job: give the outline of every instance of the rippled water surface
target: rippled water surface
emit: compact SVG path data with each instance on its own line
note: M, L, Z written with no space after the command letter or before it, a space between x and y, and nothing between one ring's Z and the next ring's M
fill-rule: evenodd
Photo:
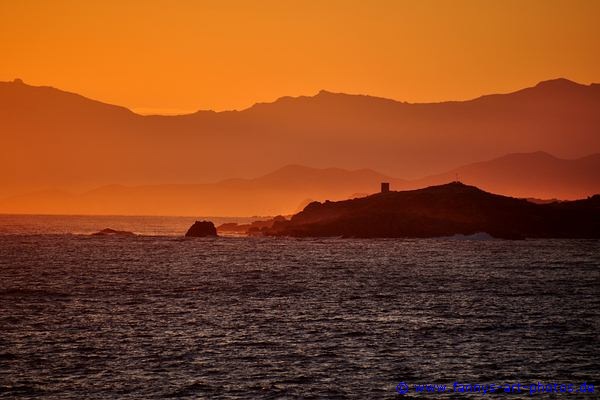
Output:
M96 398L196 398L219 399L294 398L402 398L394 389L399 382L420 383L550 381L597 382L600 370L600 243L596 241L541 240L533 241L278 239L242 238L188 239L170 236L119 238L63 235L0 235L0 396L63 399ZM483 398L480 394L452 398Z

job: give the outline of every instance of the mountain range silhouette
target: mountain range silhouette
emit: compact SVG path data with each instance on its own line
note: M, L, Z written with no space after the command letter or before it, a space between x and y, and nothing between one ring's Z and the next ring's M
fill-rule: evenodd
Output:
M21 81L0 82L0 169L0 212L41 210L36 204L47 200L46 209L54 209L52 197L66 202L79 210L113 211L135 209L135 203L100 209L81 199L101 195L111 201L126 192L135 200L143 192L162 191L168 183L175 199L178 192L198 191L200 198L210 198L206 192L225 187L237 187L222 203L234 202L244 186L258 185L259 189L244 189L248 207L227 207L231 211L265 213L296 210L300 203L329 196L333 199L374 192L380 180L390 180L396 189L426 186L454 180L456 175L466 182L500 193L521 197L572 199L598 192L598 154L600 150L600 84L583 85L564 79L555 79L511 93L487 95L472 100L416 104L362 95L352 95L322 91L314 96L283 97L271 103L261 103L244 110L219 112L204 111L178 116L141 116L123 107L107 104L53 88L29 86ZM294 182L308 189L287 197L281 206L252 207L253 197L295 190L287 188ZM325 175L322 185L301 166L297 175L287 166L287 176L266 190L270 172L289 164L314 166L317 175ZM197 212L203 203L198 201L198 206L178 213ZM164 212L172 213L170 201L165 200ZM233 177L244 178L253 183L237 180L221 181ZM335 176L331 165L345 172ZM216 184L196 185L203 182L220 182Z

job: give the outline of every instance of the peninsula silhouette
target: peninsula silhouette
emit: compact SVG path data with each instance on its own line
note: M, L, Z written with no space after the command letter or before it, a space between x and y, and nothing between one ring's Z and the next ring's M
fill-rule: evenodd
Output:
M600 238L600 195L581 200L543 204L537 204L524 200L489 193L459 182L408 191L389 191L362 198L336 202L314 202L287 221L276 221L271 228L262 229L262 233L271 236L382 238L423 238L486 233L496 238L513 239L538 238Z

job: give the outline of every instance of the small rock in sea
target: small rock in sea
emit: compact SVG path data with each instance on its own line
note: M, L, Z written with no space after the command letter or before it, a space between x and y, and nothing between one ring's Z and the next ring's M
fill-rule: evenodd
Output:
M115 230L110 228L107 228L92 234L94 236L134 236L136 235L132 232Z
M185 235L187 237L216 237L217 233L216 229L214 225L211 221L196 221L189 229Z

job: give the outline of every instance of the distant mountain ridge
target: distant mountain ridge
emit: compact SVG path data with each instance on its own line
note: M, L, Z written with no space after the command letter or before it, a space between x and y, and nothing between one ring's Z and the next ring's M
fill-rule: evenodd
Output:
M367 166L386 175L412 179L449 170L454 167L511 153L521 153L541 150L565 158L575 158L600 151L600 84L584 85L562 79L545 82L513 93L488 95L467 101L415 104L368 96L340 94L323 91L314 96L284 97L270 103L257 104L245 110L220 112L202 111L193 114L176 116L141 116L121 107L107 104L49 87L34 87L18 81L0 83L0 170L0 197L48 188L82 191L113 183L128 185L153 185L170 181L175 184L216 181L235 176L250 178L289 164L310 165L320 168L333 165L345 169L354 170Z
M453 169L445 173L415 180L403 187L417 188L442 184L458 179L491 192L505 194L515 197L526 198L573 200L600 193L600 154L595 154L572 160L561 159L544 152L509 154L492 160L474 163Z
M289 165L255 179L230 179L210 184L184 185L180 184L135 186L115 185L103 186L77 195L59 191L46 191L0 199L0 213L85 214L158 215L204 215L241 216L290 214L300 210L311 201L338 200L359 197L378 192L380 182L389 182L393 190L416 189L460 180L488 191L522 198L561 199L573 199L584 198L600 192L600 153L575 160L563 160L542 152L525 154L512 154L488 161L471 164L452 170L447 173L411 181L398 179L367 169L350 171L338 168L319 169L296 165Z
M84 214L137 215L206 215L241 216L290 214L298 209L306 199L344 199L358 192L371 193L379 189L379 184L383 179L404 185L403 180L397 180L367 169L351 171L336 168L320 169L291 165L254 179L230 179L210 184L177 184L136 186L108 185L78 194L52 190L32 193L0 199L0 213Z

